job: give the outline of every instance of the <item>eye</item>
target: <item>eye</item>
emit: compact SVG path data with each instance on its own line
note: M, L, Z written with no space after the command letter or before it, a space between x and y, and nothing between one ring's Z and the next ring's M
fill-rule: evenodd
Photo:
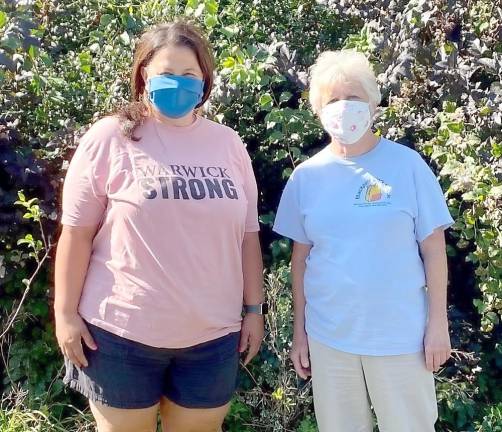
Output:
M358 96L356 95L352 95L347 98L349 100L360 100L362 99Z
M327 104L335 103L336 102L340 100L336 98L334 98L330 100Z

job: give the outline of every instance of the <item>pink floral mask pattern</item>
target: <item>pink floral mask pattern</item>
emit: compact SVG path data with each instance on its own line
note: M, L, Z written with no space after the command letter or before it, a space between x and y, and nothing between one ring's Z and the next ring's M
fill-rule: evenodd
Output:
M369 104L365 102L348 100L340 100L327 105L322 109L320 117L324 129L337 141L343 145L350 145L354 144L362 138L371 125L371 117Z

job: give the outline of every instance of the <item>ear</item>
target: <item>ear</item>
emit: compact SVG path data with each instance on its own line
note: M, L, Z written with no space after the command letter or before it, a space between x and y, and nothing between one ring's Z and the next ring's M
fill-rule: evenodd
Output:
M148 76L148 74L145 66L142 66L140 70L141 72L142 77L145 84L145 88L147 86Z
M377 113L378 107L372 100L370 103L369 101L370 110L370 114L373 119Z

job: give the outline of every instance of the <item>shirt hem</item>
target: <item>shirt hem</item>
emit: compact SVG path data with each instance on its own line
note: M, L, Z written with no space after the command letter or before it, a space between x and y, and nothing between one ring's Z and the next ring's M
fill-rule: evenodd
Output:
M176 349L188 348L223 337L231 333L237 332L241 330L241 323L219 329L218 330L204 336L195 338L181 342L174 343L164 342L160 342L157 340L150 340L137 335L136 333L117 327L105 321L83 314L79 312L82 318L89 323L113 334L117 336L155 348Z
M351 354L359 355L372 356L391 356L412 354L425 351L424 350L423 346L417 347L417 346L406 348L399 348L382 351L372 349L356 348L341 343L330 341L313 334L307 330L307 333L309 337L320 343L328 346L334 349Z
M434 233L434 231L439 230L445 231L451 227L453 224L454 226L454 221L451 220L442 224L439 224L427 230L424 235L420 237L419 239L417 235L417 241L420 243L427 239L428 237Z
M298 243L304 244L307 245L313 245L313 243L308 240L295 235L291 235L291 233L289 233L274 225L272 229L274 232L282 236L290 239Z
M95 226L99 225L99 221L96 222L92 221L83 221L75 219L64 217L61 220L61 225L63 225L75 227L86 227Z

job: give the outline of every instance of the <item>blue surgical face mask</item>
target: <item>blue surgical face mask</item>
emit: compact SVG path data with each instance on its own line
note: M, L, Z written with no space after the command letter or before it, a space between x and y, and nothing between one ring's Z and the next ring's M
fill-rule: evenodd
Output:
M173 75L159 75L148 79L148 95L149 99L160 112L164 115L171 118L180 118L185 116L197 106L202 101L204 81L198 78L185 76Z

